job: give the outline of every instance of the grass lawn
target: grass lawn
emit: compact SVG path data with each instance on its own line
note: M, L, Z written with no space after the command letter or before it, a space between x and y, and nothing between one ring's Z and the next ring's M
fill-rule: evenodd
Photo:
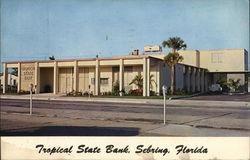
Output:
M141 96L95 96L93 97L104 98L124 98L139 99L163 99L163 96L151 96L147 97ZM171 98L169 97L173 98L186 96L188 95L167 95L166 98Z

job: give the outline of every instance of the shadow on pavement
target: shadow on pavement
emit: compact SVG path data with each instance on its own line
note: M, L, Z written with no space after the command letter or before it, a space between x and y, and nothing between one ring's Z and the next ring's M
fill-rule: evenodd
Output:
M32 128L15 130L1 131L1 136L135 136L139 134L139 128L127 127L87 127L69 126L45 126L47 127L36 128Z

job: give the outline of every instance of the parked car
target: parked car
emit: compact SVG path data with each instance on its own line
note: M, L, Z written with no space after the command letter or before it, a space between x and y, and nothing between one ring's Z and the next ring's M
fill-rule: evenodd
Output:
M221 88L220 84L211 84L213 85L209 86L209 91L214 92L221 92L222 90L222 86Z

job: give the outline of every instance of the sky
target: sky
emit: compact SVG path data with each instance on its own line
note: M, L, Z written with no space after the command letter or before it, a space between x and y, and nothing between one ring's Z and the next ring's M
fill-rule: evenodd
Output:
M201 50L216 49L233 49L244 48L249 52L249 0L1 0L1 61L47 60L49 56L53 56L57 59L95 58L97 54L101 57L109 57L119 55L126 55L130 53L135 49L142 51L144 46L149 45L161 45L163 41L176 36L181 37L187 45L187 49ZM164 49L163 52L168 52L168 49Z

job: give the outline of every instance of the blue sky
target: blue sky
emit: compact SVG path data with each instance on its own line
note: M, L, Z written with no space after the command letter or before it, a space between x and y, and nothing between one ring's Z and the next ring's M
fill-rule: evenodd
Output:
M180 36L187 44L187 49L196 49L200 50L213 49L227 49L244 48L249 51L249 0L1 0L1 61L36 60L44 60L53 55L58 59L85 58L94 58L97 53L101 57L108 57L116 55L126 55L134 49L142 50L145 45L161 45L162 41L174 36ZM163 50L168 53L168 48Z

